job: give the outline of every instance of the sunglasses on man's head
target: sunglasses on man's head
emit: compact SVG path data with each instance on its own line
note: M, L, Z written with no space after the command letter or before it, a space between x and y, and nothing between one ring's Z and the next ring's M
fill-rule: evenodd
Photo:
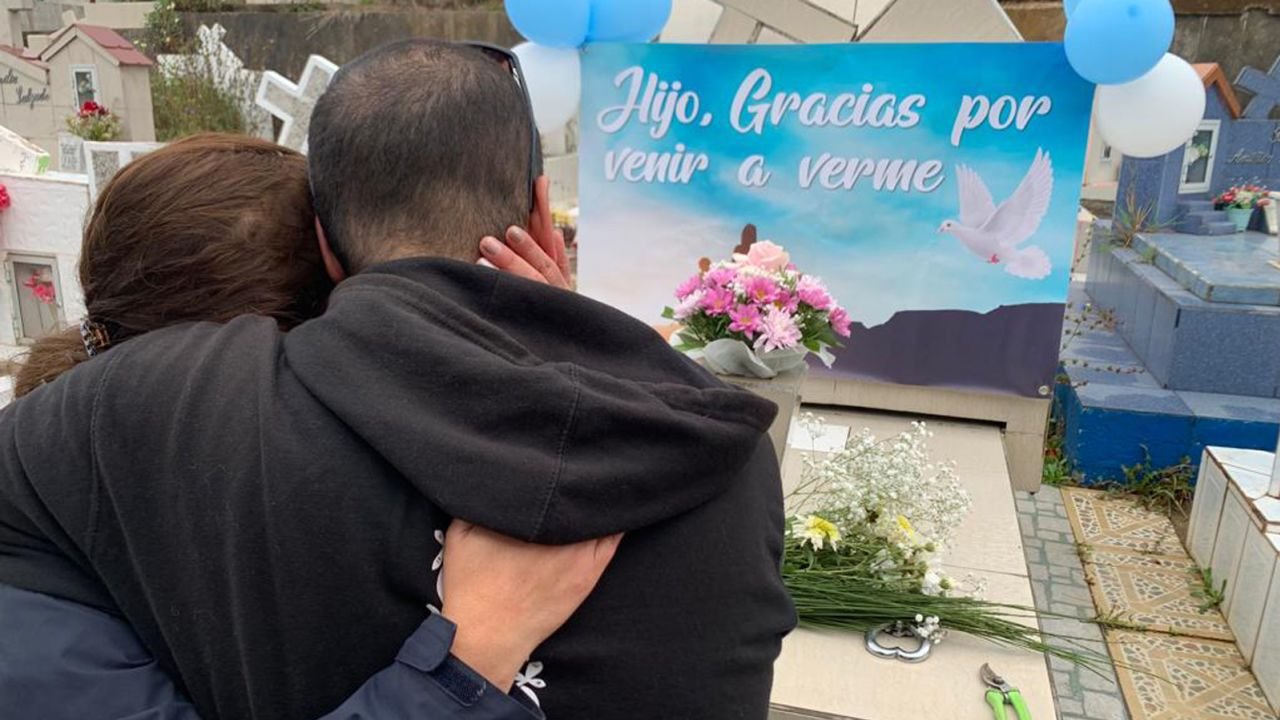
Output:
M530 194L530 205L531 211L536 204L535 182L542 173L542 156L539 132L534 118L532 105L524 75L518 57L510 50L486 43L476 42L464 42L464 46L474 48L500 64L511 73L522 93L529 119L532 139L530 156L528 185Z

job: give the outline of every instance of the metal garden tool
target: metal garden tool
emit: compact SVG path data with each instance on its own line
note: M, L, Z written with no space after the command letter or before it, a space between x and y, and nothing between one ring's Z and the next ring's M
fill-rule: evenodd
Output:
M989 665L984 663L980 671L981 680L989 688L986 693L986 700L993 710L995 720L1006 720L1006 704L1011 704L1016 712L1017 720L1031 720L1031 714L1019 690L1011 685L1002 677L994 672Z

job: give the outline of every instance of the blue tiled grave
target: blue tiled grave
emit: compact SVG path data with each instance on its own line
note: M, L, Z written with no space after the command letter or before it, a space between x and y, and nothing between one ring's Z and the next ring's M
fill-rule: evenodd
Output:
M1148 460L1157 467L1176 464L1187 458L1198 459L1204 446L1213 445L1270 450L1280 429L1280 398L1171 390L1146 369L1145 364L1106 313L1099 310L1083 285L1075 285L1064 331L1063 376L1056 393L1057 412L1062 421L1064 452L1087 482L1122 479L1123 467ZM1086 322L1075 321L1083 313L1094 320ZM1157 303L1152 316L1163 312ZM1164 296L1153 294L1159 304ZM1106 282L1097 285L1105 291Z
M1170 234L1138 235L1133 242L1133 250L1144 258L1153 259L1155 266L1203 300L1224 303L1280 306L1280 268L1270 263L1280 261L1280 238L1255 232L1247 232L1212 238L1176 233Z
M1223 292L1237 300L1246 298L1245 289L1260 292L1268 288L1259 286L1214 284L1224 278L1241 282L1225 272L1207 278L1197 267L1213 274L1219 268L1208 260L1189 263L1159 252L1164 235L1152 240L1134 242L1135 249L1114 248L1098 241L1091 250L1086 291L1095 309L1114 318L1114 332L1122 338L1159 387L1170 390L1275 398L1280 397L1280 305L1209 301L1187 288L1196 288L1212 298ZM1222 242L1220 238L1191 238L1201 244ZM1223 266L1231 266L1228 253L1219 253Z

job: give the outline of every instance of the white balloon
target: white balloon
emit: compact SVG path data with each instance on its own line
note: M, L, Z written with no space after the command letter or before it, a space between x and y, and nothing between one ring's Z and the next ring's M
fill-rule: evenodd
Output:
M561 128L578 113L581 97L581 64L579 51L575 48L561 49L530 43L523 43L512 49L519 59L527 84L536 123L540 131L545 134L553 132Z
M1153 158L1172 152L1192 138L1203 118L1206 105L1206 92L1203 82L1194 68L1183 59L1167 53L1152 70L1134 81L1116 85L1101 85L1098 89L1096 117L1100 133L1111 146L1125 155L1137 158Z

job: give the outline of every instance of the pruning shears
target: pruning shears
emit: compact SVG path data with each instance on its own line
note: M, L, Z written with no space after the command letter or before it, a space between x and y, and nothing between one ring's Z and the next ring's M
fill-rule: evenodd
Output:
M1031 714L1019 690L1011 685L1002 677L994 672L988 664L984 664L980 671L980 676L983 683L989 688L986 693L986 700L993 710L995 720L1006 720L1006 704L1012 704L1018 720L1031 720Z

